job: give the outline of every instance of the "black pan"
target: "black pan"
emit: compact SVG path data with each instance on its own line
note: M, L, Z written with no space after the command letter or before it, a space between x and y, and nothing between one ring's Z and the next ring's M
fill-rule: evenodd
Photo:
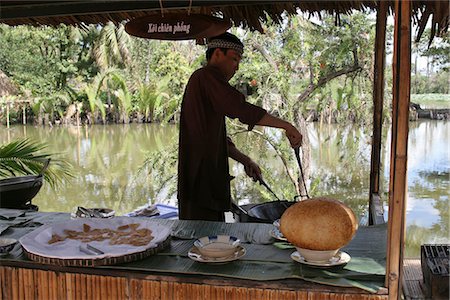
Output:
M254 205L237 206L237 205L233 203L233 212L239 216L240 223L241 222L273 223L275 220L279 219L286 209L290 206L296 202L294 201L281 200L273 191L264 181L261 177L258 181L278 200L275 201L267 202Z
M249 222L268 223L272 223L276 220L280 219L285 210L292 205L296 203L299 196L295 196L294 201L280 200L268 185L262 179L258 179L262 185L266 187L266 189L274 195L277 201L273 201L244 207L236 205L237 204L233 203L233 212L239 216L240 222ZM307 198L309 198L305 181L303 175L303 169L301 163L299 152L300 148L295 148L294 150L297 161L300 171ZM249 207L246 209L244 208Z
M43 179L42 175L32 175L28 176L23 176L4 179L0 181L0 208L15 208L17 209L26 208L29 203L31 203L31 199L38 193L42 185Z
M285 210L292 205L296 203L295 201L282 200L273 201L259 204L258 204L250 208L247 212L250 217L256 218L260 220L265 223L272 223L276 220L280 219Z
M285 210L290 206L296 203L296 201L278 200L275 201L267 202L254 205L249 205L239 206L232 202L232 212L239 216L239 221L241 222L268 223L272 223L276 220L280 219Z

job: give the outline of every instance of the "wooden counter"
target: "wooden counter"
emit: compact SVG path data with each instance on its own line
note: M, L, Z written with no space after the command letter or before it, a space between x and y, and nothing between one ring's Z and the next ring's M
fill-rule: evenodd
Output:
M25 299L131 299L206 299L281 299L285 300L292 299L362 299L381 300L388 299L387 295L374 295L357 288L342 288L308 282L294 279L270 281L258 281L226 278L215 276L205 276L197 275L193 276L181 275L120 271L111 272L95 268L74 268L40 265L31 262L18 266L13 263L4 263L0 266L1 298L6 300Z

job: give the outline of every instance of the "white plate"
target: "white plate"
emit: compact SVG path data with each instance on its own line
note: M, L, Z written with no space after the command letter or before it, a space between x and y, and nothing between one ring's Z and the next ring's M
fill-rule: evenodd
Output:
M125 217L116 217L114 218L79 218L62 223L42 226L29 233L22 237L19 241L26 251L40 256L59 259L99 259L109 257L115 257L142 252L148 249L156 247L170 236L171 228L166 226L145 220ZM145 228L152 230L153 239L143 246L134 246L130 244L109 245L109 239L101 241L93 241L88 244L98 249L102 250L103 254L88 254L80 250L80 246L84 247L86 244L79 240L69 239L51 244L47 243L54 233L61 236L65 236L64 230L69 230L82 231L84 223L88 225L93 229L102 229L106 228L114 230L123 225L139 223L138 229Z
M195 261L199 262L212 263L221 263L234 261L239 259L245 255L247 250L243 247L239 245L236 252L231 256L220 258L213 258L202 256L197 247L193 246L189 251L188 253L188 257Z
M284 241L288 241L287 240L284 236L280 231L278 228L274 228L269 231L269 234L276 239Z
M343 265L349 262L351 258L350 255L343 251L339 251L336 255L327 262L310 262L305 260L303 256L300 255L298 251L296 251L291 254L291 258L295 261L304 264L316 267L332 267L336 266Z

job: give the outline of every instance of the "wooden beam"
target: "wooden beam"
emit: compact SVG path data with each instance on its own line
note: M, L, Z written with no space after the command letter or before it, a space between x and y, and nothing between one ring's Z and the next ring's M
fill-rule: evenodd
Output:
M401 276L404 244L405 228L405 217L407 190L407 154L409 122L409 118L411 54L411 0L395 1L395 19L394 40L393 73L392 128L391 153L390 178L388 234L386 282L389 290L389 299L401 299Z
M385 61L385 55L386 25L388 5L387 1L380 1L377 13L375 45L374 70L373 101L374 102L373 123L372 148L371 155L370 187L369 196L369 212L373 212L373 195L379 195L380 154L381 150L382 126L382 119L384 96L384 83ZM373 215L369 213L369 225L374 225Z

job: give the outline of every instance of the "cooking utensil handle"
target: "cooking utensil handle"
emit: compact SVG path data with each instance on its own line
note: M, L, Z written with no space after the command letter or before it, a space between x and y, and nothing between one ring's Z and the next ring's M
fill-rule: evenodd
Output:
M260 184L264 186L278 201L282 201L280 199L273 191L265 182L262 178L259 178L259 180Z
M247 216L248 216L248 212L241 207L237 204L232 201L232 207L235 211L237 214L237 210L238 211Z
M298 148L294 148L294 150L297 162L299 166L301 178L302 180L306 195L307 198L311 198L310 197L308 194L307 186L306 185L303 170L300 157L300 147L296 147Z
M51 159L50 158L45 162L44 163L43 168L41 170L38 176L42 176L44 174L48 167L50 163Z

